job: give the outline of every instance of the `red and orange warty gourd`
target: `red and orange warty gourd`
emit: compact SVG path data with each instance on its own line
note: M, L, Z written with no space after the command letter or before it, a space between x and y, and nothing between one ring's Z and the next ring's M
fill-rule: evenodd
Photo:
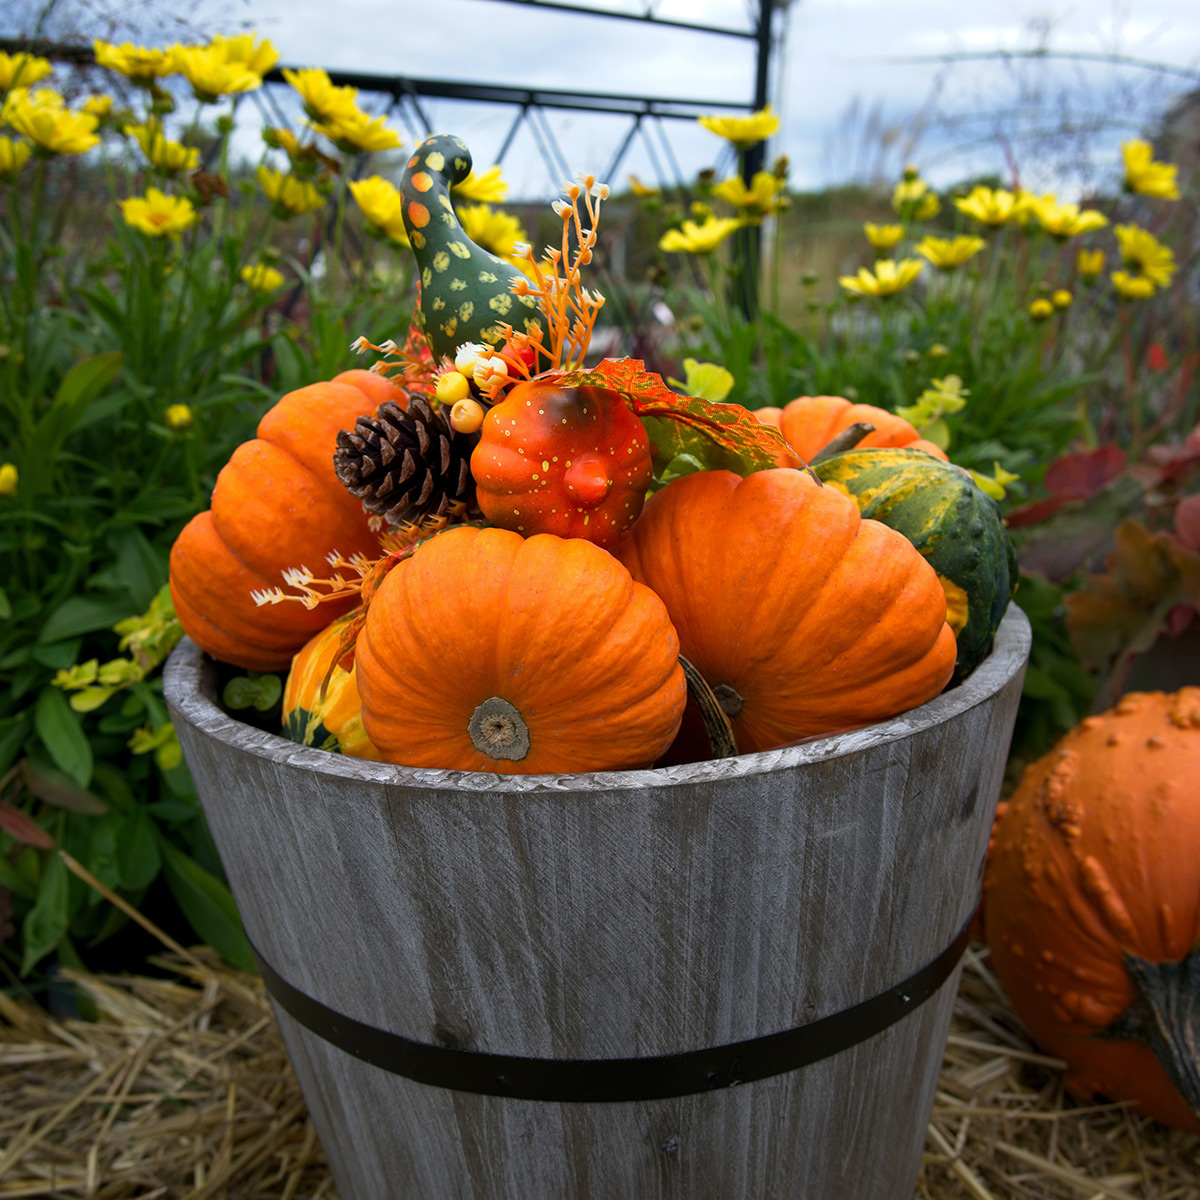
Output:
M1013 797L999 807L985 875L982 917L992 965L1020 1018L1042 1048L1068 1061L1067 1085L1076 1095L1127 1101L1148 1116L1200 1134L1200 687L1173 693L1131 693L1107 713L1087 719L1026 771Z
M608 548L638 518L652 474L650 444L644 426L615 391L594 387L564 388L535 380L518 384L487 415L470 462L480 509L498 527L528 534L540 532L585 539Z
M286 394L260 421L256 438L239 446L217 478L210 509L194 517L177 538L170 557L170 585L176 611L187 635L215 659L256 671L286 670L294 654L329 621L355 604L353 598L308 609L296 604L256 607L251 592L281 586L283 569L302 566L320 569L329 553L379 555L378 542L360 505L335 477L332 460L337 434L386 400L406 403L406 395L380 376L358 369Z
M933 569L903 536L874 521L862 519L853 500L797 469L759 471L743 479L730 472L703 472L679 479L651 498L637 524L613 551L638 579L661 596L678 633L682 652L708 681L731 720L740 753L780 746L804 737L877 722L932 699L950 679L957 654L954 636L946 621L946 599Z
M458 526L432 537L389 573L373 596L355 654L366 731L386 760L404 765L516 774L579 772L648 766L669 745L679 726L687 692L677 638L662 602L608 553L588 541L541 534L526 539L511 531Z
M378 760L382 757L366 735L362 718L362 706L357 687L357 666L353 661L348 672L338 662L341 640L347 624L357 614L351 613L336 619L308 642L294 657L283 694L282 723L285 736L297 743L355 757Z
M921 438L917 430L907 420L876 406L852 403L842 397L830 396L798 397L781 410L775 409L758 410L759 419L778 427L787 441L806 462L811 459L837 435L853 424L864 422L872 424L876 429L857 444L859 448L878 447L907 447L926 451L943 460L947 458L945 452L933 443Z

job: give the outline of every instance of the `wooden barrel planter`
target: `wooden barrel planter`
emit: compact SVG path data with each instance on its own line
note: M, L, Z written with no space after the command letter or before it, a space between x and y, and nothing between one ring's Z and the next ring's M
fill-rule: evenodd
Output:
M1027 619L1011 606L989 657L961 686L890 722L781 750L657 770L521 778L402 768L306 749L232 720L214 702L214 667L190 641L177 648L166 670L165 694L299 1078L343 1200L605 1200L911 1199L932 1101L1031 641Z

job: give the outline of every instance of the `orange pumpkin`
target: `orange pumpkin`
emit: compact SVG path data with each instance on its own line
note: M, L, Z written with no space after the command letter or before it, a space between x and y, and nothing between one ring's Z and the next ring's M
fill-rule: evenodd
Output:
M944 451L933 443L921 438L917 430L907 420L876 406L856 404L837 396L798 397L783 408L777 423L783 435L796 452L806 461L812 458L839 433L858 422L867 422L875 426L874 431L858 443L858 448L877 447L905 447L923 450L945 461L947 457ZM776 424L773 419L764 423ZM769 418L772 410L765 410Z
M652 476L650 445L644 426L615 391L595 387L563 388L536 379L518 384L488 412L470 463L481 511L496 526L528 534L541 532L586 539L600 546L610 547L638 517Z
M1200 713L1200 687L1174 693L1135 693L1124 696L1110 712L1088 718L1027 770L1011 799L999 807L984 882L983 924L993 967L1020 1018L1040 1045L1069 1064L1065 1082L1075 1095L1128 1101L1147 1116L1200 1134Z
M170 557L170 585L176 611L186 633L213 658L255 671L286 670L294 654L320 629L354 604L353 598L308 610L296 603L257 607L251 592L281 586L281 572L291 567L321 568L328 553L379 555L378 541L360 504L337 480L331 462L338 432L388 399L406 403L406 395L382 377L358 369L286 394L260 421L256 438L239 446L217 478L210 509L195 516L177 538Z
M516 774L580 772L649 766L677 732L687 693L677 638L662 602L608 553L588 541L542 534L526 539L511 531L460 526L435 535L389 573L372 597L355 655L366 732L386 760L404 765Z
M794 469L772 469L742 479L730 472L703 472L679 479L651 498L638 522L614 551L634 576L661 596L679 635L682 654L700 670L730 717L740 752L772 748L808 736L878 722L935 697L952 675L956 654L955 638L946 622L946 598L932 568L903 536L874 521L862 519L852 499Z

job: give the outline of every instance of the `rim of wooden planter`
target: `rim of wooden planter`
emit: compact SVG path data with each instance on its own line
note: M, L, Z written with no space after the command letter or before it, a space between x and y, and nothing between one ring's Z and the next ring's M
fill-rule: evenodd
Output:
M215 702L216 666L189 638L184 638L169 658L164 673L164 697L182 719L218 740L272 762L366 782L479 792L594 792L617 788L652 788L757 775L800 764L823 762L906 737L954 718L992 697L1025 667L1032 641L1029 620L1015 603L1010 603L989 655L964 682L923 705L884 722L775 749L724 759L657 768L570 774L517 775L410 767L361 759L299 745L278 734L269 733L243 723L225 713Z

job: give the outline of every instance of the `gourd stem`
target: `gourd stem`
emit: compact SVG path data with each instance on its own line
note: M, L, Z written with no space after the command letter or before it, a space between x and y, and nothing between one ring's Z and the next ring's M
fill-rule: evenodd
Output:
M689 695L696 701L705 725L711 748L711 757L715 759L735 757L738 752L729 718L721 706L712 689L697 668L681 655L679 661L685 675Z
M1200 1117L1200 945L1181 960L1170 962L1152 962L1127 953L1124 961L1135 984L1137 997L1130 1009L1105 1030L1105 1036L1137 1040L1149 1045L1193 1112Z
M838 454L854 448L870 434L875 431L875 426L868 422L857 422L838 433L808 460L809 467L817 465Z

